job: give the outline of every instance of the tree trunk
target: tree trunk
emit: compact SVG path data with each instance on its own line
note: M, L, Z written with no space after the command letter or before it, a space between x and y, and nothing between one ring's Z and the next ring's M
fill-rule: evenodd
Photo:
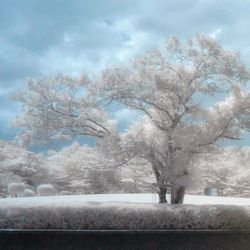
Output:
M171 204L182 204L184 199L185 191L185 187L181 185L177 186L172 187L171 192Z
M161 180L161 176L159 171L157 167L157 165L162 164L157 161L157 164L156 161L155 157L152 165L152 168L155 175L158 188L158 193L157 191L159 198L159 203L167 203L166 195L167 191L167 187L164 185L164 181Z
M159 203L167 203L166 195L167 191L167 188L165 187L159 187L158 195L159 197Z

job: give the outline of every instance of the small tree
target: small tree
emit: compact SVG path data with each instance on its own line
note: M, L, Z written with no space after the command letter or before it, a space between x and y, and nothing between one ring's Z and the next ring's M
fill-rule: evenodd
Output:
M11 197L20 197L22 196L25 189L25 185L22 183L12 183L8 185L8 192L10 193Z
M23 197L31 197L36 196L35 192L33 190L29 189L25 189L23 193Z
M230 147L220 148L218 147L212 154L211 152L207 153L201 154L195 165L199 173L200 179L197 178L196 183L198 182L199 186L203 191L205 187L215 187L223 189L224 194L230 196L234 195L241 196L250 196L250 187L250 170L248 165L250 153L249 147Z
M19 147L13 143L8 142L0 141L0 166L1 164L0 171L1 185L3 190L10 183L24 183L30 186L34 187L46 181L50 182L50 176L47 165L45 157L40 154L28 151L24 147Z
M39 196L51 196L55 195L55 187L54 189L53 185L49 184L42 184L37 187L37 192Z
M66 147L65 147L60 151L54 154L48 155L48 162L50 166L50 172L53 177L56 186L58 190L66 190L72 192L77 190L81 193L102 193L118 190L121 183L119 176L119 169L115 168L115 161L106 157L94 147L82 146L76 142L71 145Z

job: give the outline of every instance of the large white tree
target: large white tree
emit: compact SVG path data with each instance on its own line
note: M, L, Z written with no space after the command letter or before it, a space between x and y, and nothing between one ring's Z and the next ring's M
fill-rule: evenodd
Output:
M204 35L198 35L182 44L175 36L169 39L163 48L154 50L136 58L128 64L106 69L102 74L93 89L96 93L97 88L104 102L118 102L132 109L138 110L144 114L141 124L137 125L137 129L141 143L135 146L138 136L132 138L133 151L150 161L159 186L160 202L166 202L165 194L168 184L172 189L171 203L179 203L183 201L184 191L188 183L189 167L196 155L214 145L221 139L230 139L235 140L239 139L243 130L249 127L250 98L249 93L245 93L242 88L250 79L250 72L240 60L238 53L231 51L225 50L213 39ZM217 94L224 94L225 99L208 108L202 103ZM135 129L133 124L129 133L133 134ZM145 134L141 135L146 128ZM152 134L152 139L148 138Z
M16 99L22 103L21 115L15 120L15 125L23 129L19 137L24 142L42 142L60 139L72 139L75 135L93 136L110 142L121 156L117 158L126 162L135 157L140 157L148 161L151 165L159 187L160 202L166 202L165 194L168 186L172 188L171 203L179 203L183 201L184 192L191 174L189 169L196 155L214 145L221 139L239 139L243 130L249 127L249 113L250 103L249 94L242 91L242 86L248 82L250 78L249 71L240 60L239 54L231 51L225 50L214 40L204 35L198 35L184 43L173 37L160 49L149 52L142 56L136 58L129 63L104 70L98 79L90 80L85 77L79 79L66 76L55 77L29 81L26 89L17 94ZM142 112L141 125L132 125L126 135L118 136L115 131L115 124L108 116L104 109L112 102L120 103L132 109ZM224 100L209 107L204 106L202 100L206 100L219 93L226 95ZM136 144L132 135L136 126L140 143ZM153 138L154 142L149 141Z

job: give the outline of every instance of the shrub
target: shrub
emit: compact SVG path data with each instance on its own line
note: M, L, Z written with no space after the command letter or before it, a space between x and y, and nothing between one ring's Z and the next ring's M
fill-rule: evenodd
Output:
M8 185L8 192L10 193L11 197L21 197L25 189L25 187L24 183L12 183Z
M37 192L39 196L51 196L55 194L55 189L53 185L49 184L42 184L37 187Z
M72 194L68 191L62 191L58 194L61 195L69 195Z
M23 193L23 197L31 197L36 196L36 194L33 190L29 189L25 189Z

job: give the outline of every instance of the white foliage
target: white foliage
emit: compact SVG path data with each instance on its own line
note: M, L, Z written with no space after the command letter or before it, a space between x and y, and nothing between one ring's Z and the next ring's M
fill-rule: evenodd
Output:
M250 148L248 147L239 148L235 147L228 147L224 148L217 148L217 150L200 156L199 160L195 163L195 167L199 173L200 178L195 179L199 190L203 190L207 187L216 187L224 190L224 195L229 196L236 196L249 197L250 193L250 169L248 163L250 160Z
M45 181L49 181L50 177L44 156L26 150L25 148L19 147L13 143L0 141L0 184L0 189L3 189L8 186L9 183L17 182L21 182L31 186L36 186Z
M8 185L8 190L9 194L13 197L18 197L22 196L23 193L25 189L25 185L22 183L12 183Z
M31 197L36 196L36 194L33 190L29 189L25 189L23 193L23 197Z
M115 161L106 157L96 148L86 146L82 146L76 142L71 145L72 146L65 147L59 152L48 157L48 163L50 166L50 171L55 180L55 182L59 190L66 190L74 192L89 193L99 193L108 192L111 187L114 192L119 182L119 171L115 167Z
M39 196L51 196L55 194L55 189L53 185L49 184L42 184L37 187L37 192Z
M180 186L189 187L197 176L194 164L199 154L212 148L221 139L238 140L245 129L250 129L250 94L243 91L243 87L250 79L250 71L240 60L239 53L226 50L212 38L203 34L199 34L184 42L180 41L175 37L170 38L162 48L153 50L131 60L129 64L119 65L103 70L96 78L91 80L86 77L55 76L36 80L29 80L25 89L18 92L15 98L22 104L21 114L15 119L14 124L22 129L19 138L23 143L45 143L56 140L68 140L77 136L93 136L103 141L96 142L104 145L101 150L108 159L114 159L120 164L127 165L131 159L136 157L148 161L151 165L158 184L170 184L173 190ZM123 134L116 134L116 122L108 116L108 107L110 103L119 104L140 112L142 116ZM215 104L211 107L204 107L202 101L197 99L199 95L209 98L222 93L226 96L225 100ZM102 168L98 162L90 165ZM77 169L82 167L77 163ZM98 178L93 174L93 179Z
M95 98L88 93L87 89L90 81L85 77L73 77L65 75L59 75L51 77L43 78L36 80L29 79L26 83L26 89L18 92L13 98L23 104L21 114L13 121L13 125L22 129L17 139L22 145L37 143L42 144L52 140L60 140L64 141L69 140L78 135L93 136L101 138L115 133L116 127L115 120L109 119L105 111L98 104Z

